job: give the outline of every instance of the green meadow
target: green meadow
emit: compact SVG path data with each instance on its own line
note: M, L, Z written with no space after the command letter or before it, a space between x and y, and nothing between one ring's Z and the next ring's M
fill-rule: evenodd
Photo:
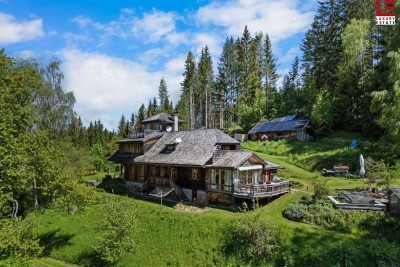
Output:
M288 204L299 201L302 196L312 192L313 179L327 179L328 188L348 188L365 186L363 179L352 179L321 176L319 170L325 163L317 163L319 158L325 157L332 158L332 162L326 164L328 169L336 157L340 164L347 164L354 166L360 152L366 153L367 148L352 150L347 149L348 136L333 136L334 140L323 140L311 143L289 142L267 143L248 142L243 144L244 149L254 150L264 159L281 165L285 168L280 171L280 176L290 180L299 182L301 186L293 189L287 194L272 200L253 211L237 212L214 208L200 208L165 202L161 206L159 201L133 196L124 196L124 189L114 184L116 194L107 193L100 189L95 189L94 201L85 212L78 212L69 215L58 209L47 210L37 216L40 228L41 244L44 248L44 257L35 261L33 266L97 266L94 256L93 246L98 242L99 225L105 218L110 204L123 205L125 209L133 209L138 219L138 230L135 236L134 253L124 253L115 266L240 266L253 264L226 253L224 243L230 225L244 217L251 219L253 215L268 221L277 228L284 247L283 258L286 266L359 266L373 262L387 264L376 259L375 250L378 240L383 240L382 250L389 244L391 248L400 251L399 240L388 235L377 235L372 232L379 228L369 230L356 230L348 232L328 230L319 226L289 221L282 214ZM91 178L100 179L105 173L100 173ZM335 255L341 260L333 264ZM399 266L394 263L389 262L389 266ZM396 169L392 169L394 174L398 173ZM376 215L385 218L382 213ZM355 172L355 166L350 171ZM376 251L377 255L382 252Z

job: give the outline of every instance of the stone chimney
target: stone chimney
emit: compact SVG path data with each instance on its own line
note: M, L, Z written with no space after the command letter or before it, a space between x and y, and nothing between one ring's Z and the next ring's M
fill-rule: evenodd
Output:
M173 115L174 124L173 131L175 132L179 131L178 115L179 114L175 113Z

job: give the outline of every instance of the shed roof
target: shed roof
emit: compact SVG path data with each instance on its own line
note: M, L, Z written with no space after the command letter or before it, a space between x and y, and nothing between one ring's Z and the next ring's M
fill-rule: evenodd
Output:
M257 123L248 133L248 134L252 134L266 132L275 132L294 131L298 131L302 130L309 124L310 120L309 118L297 118L294 116L286 116L288 117L277 118L270 121L265 121Z
M160 113L156 115L146 119L140 122L143 123L148 123L157 121L170 124L174 123L174 119L173 116L165 113ZM180 123L184 122L184 120L178 119L179 124Z
M159 164L180 165L204 166L213 155L216 144L239 144L239 142L217 129L201 129L203 130L183 131L165 133L149 151L144 155L140 156L135 159L135 162L138 162ZM178 143L174 151L164 155L162 152L168 144L172 144L174 143Z

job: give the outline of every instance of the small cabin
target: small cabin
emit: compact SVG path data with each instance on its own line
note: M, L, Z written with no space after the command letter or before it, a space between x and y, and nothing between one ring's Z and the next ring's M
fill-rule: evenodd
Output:
M257 123L248 133L249 140L257 141L271 141L283 139L305 141L309 141L314 140L314 130L310 122L310 118L298 118L295 116L288 116L274 119L270 121L265 121Z
M349 167L347 166L341 165L339 166L333 166L335 174L335 176L343 177L347 177L349 174Z

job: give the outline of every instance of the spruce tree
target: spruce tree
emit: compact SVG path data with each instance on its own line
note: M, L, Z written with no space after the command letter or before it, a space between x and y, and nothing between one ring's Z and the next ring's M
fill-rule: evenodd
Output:
M188 110L189 117L188 115L188 121L189 129L194 129L195 125L194 104L194 90L196 79L196 63L193 55L191 51L189 51L185 62L185 70L183 74L182 74L184 78L181 84L182 90L182 95L181 99L187 99L185 106L181 105L181 111L183 114L182 109L185 108Z

